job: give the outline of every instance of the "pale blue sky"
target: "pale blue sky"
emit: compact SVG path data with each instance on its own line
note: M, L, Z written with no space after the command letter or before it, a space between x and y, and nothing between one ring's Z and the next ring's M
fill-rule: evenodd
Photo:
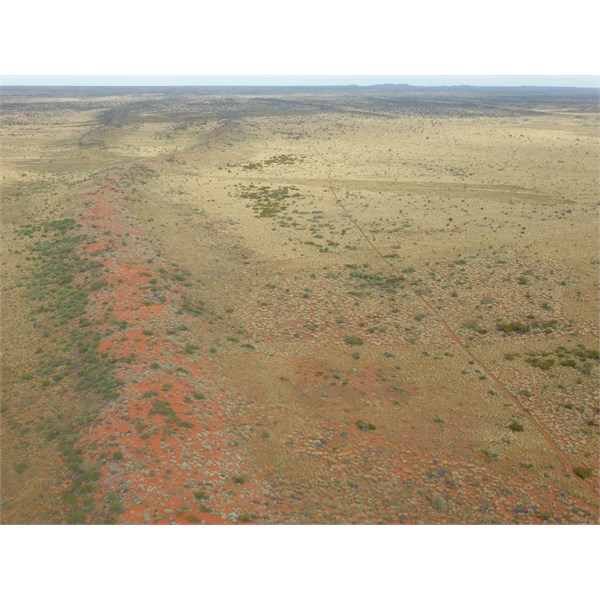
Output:
M111 86L210 85L368 85L390 83L430 86L457 85L496 86L548 86L571 87L600 87L600 78L596 75L496 75L492 76L480 75L425 75L421 76L405 75L318 75L314 76L259 75L194 76L178 75L97 75L91 76L79 75L6 75L0 77L1 85L50 85L59 86L66 85Z

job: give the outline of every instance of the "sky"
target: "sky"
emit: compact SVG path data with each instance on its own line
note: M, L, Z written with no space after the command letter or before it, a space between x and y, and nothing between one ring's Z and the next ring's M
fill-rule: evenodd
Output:
M209 85L279 85L283 86L296 85L371 85L389 83L428 86L471 85L476 86L548 86L571 87L599 87L599 77L592 75L418 75L219 75L205 76L195 75L6 75L1 78L2 85L7 86L13 85L98 86L162 86Z
M305 0L289 4L280 0L229 0L225 1L171 0L167 3L138 0L52 0L3 3L0 42L0 69L4 85L26 84L69 85L292 85L402 83L417 85L536 85L598 87L597 0L503 0L501 5L473 0L420 0L416 2L393 0Z

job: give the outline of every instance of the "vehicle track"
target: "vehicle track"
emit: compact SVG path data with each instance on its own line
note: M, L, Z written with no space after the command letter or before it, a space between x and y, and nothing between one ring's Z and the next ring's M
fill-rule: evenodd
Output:
M546 441L560 460L568 473L573 474L575 466L554 440L552 435L540 421L529 412L515 395L510 392L485 362L471 351L460 339L458 335L442 315L427 298L417 293L412 281L405 278L407 285L421 304L435 319L443 327L455 346L459 348L467 358L473 361L523 416L538 432ZM396 274L400 277L405 277L390 260L386 258L383 253L372 241L336 193L331 176L331 168L329 165L327 178L329 189L333 196L336 204L341 208L348 219L379 258ZM575 480L582 486L594 494L596 491L592 483L575 476Z

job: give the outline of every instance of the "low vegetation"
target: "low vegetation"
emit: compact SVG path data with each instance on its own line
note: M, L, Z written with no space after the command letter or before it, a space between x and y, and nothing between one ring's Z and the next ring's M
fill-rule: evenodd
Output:
M40 355L34 374L27 379L34 385L36 381L44 388L54 388L51 393L61 396L69 386L78 392L78 408L68 412L64 410L54 419L49 420L43 425L48 440L55 440L59 447L65 464L72 476L70 491L63 496L68 509L66 519L68 523L80 523L92 517L94 484L100 477L100 471L96 465L86 463L78 446L79 430L94 420L104 404L118 399L121 382L113 375L114 363L97 351L101 335L94 331L86 315L89 295L100 291L107 285L106 280L98 275L103 265L96 261L83 259L80 254L82 244L92 242L89 236L79 233L73 219L60 219L22 228L21 234L27 237L39 236L40 240L34 243L32 249L34 268L26 288L26 294L36 308L32 314L33 321L54 332L52 337L48 337L55 345L52 353Z

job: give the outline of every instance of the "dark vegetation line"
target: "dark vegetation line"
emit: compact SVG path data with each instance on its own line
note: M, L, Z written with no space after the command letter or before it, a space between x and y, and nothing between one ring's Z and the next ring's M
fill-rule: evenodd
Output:
M96 486L101 478L101 463L92 463L84 459L80 438L82 430L93 422L108 403L118 401L122 382L115 377L114 368L118 362L130 363L136 360L134 355L111 359L97 350L101 339L125 328L127 324L110 317L110 309L96 322L87 317L89 295L109 285L104 276L104 266L100 261L81 258L80 251L83 244L91 244L96 241L93 236L79 232L80 224L72 217L57 220L24 225L19 232L21 236L38 240L30 246L34 267L26 287L26 298L34 303L30 317L34 325L51 344L51 349L45 354L41 347L34 351L39 356L35 369L21 375L23 385L31 386L33 393L47 392L57 407L41 426L45 440L56 442L70 477L68 488L61 497L65 507L65 522L69 524L90 523L114 523L123 506L116 494L108 494L99 511L96 506ZM123 111L109 112L101 117L101 125L88 133L95 141L97 132L123 124ZM221 142L232 130L233 123L225 121L213 131L213 142ZM172 155L193 151L207 151L211 144L210 140L199 142ZM119 165L95 174L104 178L124 166ZM146 108L148 103L136 103L124 110L129 118L133 107ZM126 163L144 165L146 157ZM164 156L158 162L163 162L170 157ZM105 146L95 142L90 145Z
M19 234L26 237L36 236L41 238L30 247L35 266L26 288L26 297L35 303L30 315L35 328L43 330L43 336L51 341L52 347L45 355L40 347L34 353L40 356L34 372L23 373L22 379L37 387L36 393L47 391L56 405L54 416L48 417L42 425L42 431L48 441L56 440L64 462L72 478L70 488L62 498L67 507L66 523L83 523L89 518L110 523L110 516L93 514L95 485L102 475L98 465L85 462L78 442L81 429L92 422L107 403L118 399L121 382L115 378L113 372L115 362L98 352L101 334L94 330L95 323L86 318L89 294L106 286L108 282L102 277L103 265L99 261L82 259L78 251L80 244L94 242L90 235L77 233L78 227L74 219L65 218L36 225L24 225ZM104 322L111 325L106 316Z

